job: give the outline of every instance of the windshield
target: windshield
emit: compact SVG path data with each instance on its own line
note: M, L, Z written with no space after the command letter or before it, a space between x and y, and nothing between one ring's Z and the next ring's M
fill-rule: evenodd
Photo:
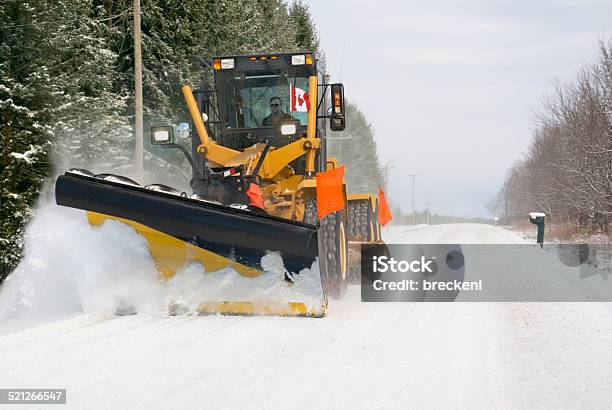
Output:
M307 125L307 105L308 77L289 77L284 73L234 73L220 80L222 84L220 91L221 102L223 111L222 116L227 128L256 128L264 126L273 126L294 121L302 125Z

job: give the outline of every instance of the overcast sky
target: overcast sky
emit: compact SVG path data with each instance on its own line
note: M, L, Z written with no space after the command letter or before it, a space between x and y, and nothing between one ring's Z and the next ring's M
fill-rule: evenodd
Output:
M416 188L416 209L422 209L429 203L432 211L465 216L488 215L483 205L499 190L507 169L525 152L535 122L533 113L538 109L554 78L570 80L579 66L594 59L598 40L612 37L612 0L538 1L472 1L307 0L319 31L322 48L327 54L328 70L334 79L344 82L347 97L359 106L375 129L379 155L383 164L389 162L395 167L390 173L389 196L406 211L410 211L410 182L405 174L418 173Z

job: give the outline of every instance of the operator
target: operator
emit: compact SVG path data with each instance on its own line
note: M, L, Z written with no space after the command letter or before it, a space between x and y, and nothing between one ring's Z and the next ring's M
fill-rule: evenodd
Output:
M270 99L270 103L271 113L261 121L261 126L270 126L279 125L290 122L294 121L292 116L283 112L281 107L282 101L280 97L275 96Z

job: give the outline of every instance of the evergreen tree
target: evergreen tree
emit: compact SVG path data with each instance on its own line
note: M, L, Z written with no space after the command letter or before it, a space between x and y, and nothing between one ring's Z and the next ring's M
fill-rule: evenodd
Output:
M47 34L48 49L45 51L51 77L46 94L54 96L50 114L50 122L56 138L55 153L61 160L62 168L71 167L91 167L93 163L105 168L116 167L130 159L129 151L133 140L131 126L125 115L126 105L129 94L127 87L123 86L117 87L115 81L115 68L118 56L109 46L108 39L113 30L106 24L114 17L98 16L91 2L80 0L61 0L55 2L48 18L55 20L54 29Z
M48 113L46 95L41 90L50 77L49 71L44 65L44 51L41 47L44 39L44 24L36 13L34 3L26 3L19 1L5 1L0 3L0 216L0 281L4 278L16 264L21 256L23 229L32 213L32 207L39 193L43 181L49 170L50 128L46 123Z
M383 184L383 178L377 154L373 128L367 121L364 115L356 105L347 101L346 108L346 121L347 125L345 131L334 133L329 133L328 147L331 155L337 157L340 162L347 165L347 170L345 176L349 192L376 192Z
M290 20L295 32L295 42L298 49L306 51L317 51L319 48L319 40L315 25L312 19L308 6L301 0L294 0L289 10Z

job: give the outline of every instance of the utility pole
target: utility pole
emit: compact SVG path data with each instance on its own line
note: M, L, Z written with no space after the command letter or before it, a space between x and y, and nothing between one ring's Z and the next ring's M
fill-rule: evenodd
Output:
M430 223L430 209L431 203L429 202L427 203L426 204L426 222L428 226Z
M415 196L415 178L420 175L416 174L408 174L407 176L411 177L412 183L411 192L412 190L412 210L413 220L413 224L416 224L416 215Z
M389 161L383 166L384 172L383 176L384 178L384 190L386 195L388 196L388 180L389 170L395 168L392 164L391 166L391 161Z
M508 220L508 207L507 188L507 184L504 184L504 223L505 225L509 225Z
M143 136L143 105L142 82L142 67L141 44L141 27L140 0L134 0L134 56L135 78L135 154L136 178L140 183L144 183L143 178L143 151L144 147Z

